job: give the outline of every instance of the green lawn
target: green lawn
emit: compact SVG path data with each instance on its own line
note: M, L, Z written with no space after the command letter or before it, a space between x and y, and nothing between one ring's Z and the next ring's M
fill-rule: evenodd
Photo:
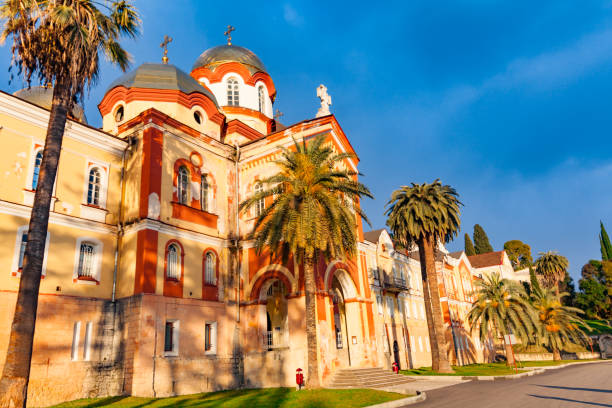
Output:
M597 361L592 359L584 360L568 360L552 361L548 360L544 361L533 361L517 362L518 366L531 367L535 367L554 366L563 364L572 363L592 361Z
M101 407L150 408L172 407L195 408L236 408L241 407L256 408L337 408L341 407L354 408L368 406L407 397L403 394L363 389L333 390L328 389L296 391L288 388L270 388L264 389L235 390L210 393L197 394L168 398L152 398L130 397L121 396L95 399L83 399L65 403L55 406L57 408L97 408Z
M402 370L401 373L407 375L441 375L464 376L481 376L504 375L515 374L514 368L507 367L505 363L491 363L487 364L474 364L463 366L452 366L456 373L450 374L445 374L437 373L431 370L431 367L424 367L416 369L406 370Z

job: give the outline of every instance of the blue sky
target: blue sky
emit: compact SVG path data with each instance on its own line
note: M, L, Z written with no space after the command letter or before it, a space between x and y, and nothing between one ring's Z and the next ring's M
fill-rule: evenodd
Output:
M188 72L201 51L224 42L223 32L227 24L235 25L234 44L250 48L263 60L278 90L276 106L284 113L283 121L288 124L313 117L317 109L316 87L323 82L334 100L331 107L361 158L360 168L377 199L363 203L375 229L384 226L384 207L393 188L412 182L429 182L437 178L457 189L465 206L462 210L462 233L449 249L463 248L463 235L479 222L486 230L495 249L501 249L505 240L520 239L532 246L533 251L557 250L570 259L570 271L576 280L586 260L600 257L597 237L600 219L612 229L612 1L483 1L338 2L318 1L268 2L146 1L136 1L143 18L142 37L124 44L134 57L134 65L161 60L159 44L165 33L175 38L169 49L170 61ZM105 63L98 82L84 101L88 118L95 127L102 124L96 107L109 83L121 73ZM8 84L7 70L0 70L0 89L15 92L22 83ZM0 59L9 65L9 46L0 47Z

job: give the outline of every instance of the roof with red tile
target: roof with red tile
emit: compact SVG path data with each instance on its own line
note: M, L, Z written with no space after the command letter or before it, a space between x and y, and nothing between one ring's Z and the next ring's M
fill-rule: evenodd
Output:
M492 252L470 256L468 258L471 264L475 268L481 268L493 266L502 265L504 257L504 251L498 251L496 252Z

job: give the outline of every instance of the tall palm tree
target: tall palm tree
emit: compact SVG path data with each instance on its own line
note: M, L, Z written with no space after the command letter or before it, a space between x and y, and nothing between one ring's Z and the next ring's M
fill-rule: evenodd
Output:
M97 80L99 69L99 54L104 53L108 59L125 70L129 64L130 56L117 41L123 36L133 37L137 34L140 23L137 13L128 0L109 1L102 4L93 0L4 0L0 5L0 18L3 22L1 41L12 38L12 63L23 74L29 85L33 79L53 86L52 104L39 176L29 225L28 236L14 317L12 325L7 356L0 382L0 406L25 406L27 393L41 273L53 186L57 170L67 116L76 100L82 98L84 90Z
M483 342L492 335L496 339L503 337L506 350L507 364L513 364L513 354L511 349L512 345L507 343L505 339L507 335L513 334L519 338L523 344L527 344L532 334L536 332L538 325L534 310L522 286L513 281L501 278L500 274L496 272L485 276L480 280L476 280L476 298L467 316L472 332L477 328L479 329L479 337Z
M547 252L539 252L539 258L535 261L536 273L542 277L542 278L546 288L553 289L559 295L559 283L565 279L566 274L569 264L567 258L559 254L555 251L549 251Z
M445 339L445 331L439 295L439 282L435 266L434 252L438 242L448 242L457 235L460 227L460 203L456 190L447 185L442 185L438 179L432 183L414 184L410 186L404 186L393 192L385 213L388 217L387 224L391 230L394 240L402 247L409 248L416 244L419 250L426 315L429 323L428 327L432 354L432 369L441 372L452 372L448 357L448 346Z
M282 156L276 163L279 169L278 173L262 181L263 189L241 203L240 207L244 212L266 198L272 197L272 203L260 213L249 236L253 240L258 254L268 248L273 256L281 256L285 263L291 254L304 268L308 373L307 387L316 388L320 386L317 356L318 346L316 332L316 302L315 265L319 257L329 260L355 256L357 241L357 216L370 223L358 204L361 197L372 197L369 189L356 180L358 173L342 169L344 161L355 155L349 154L338 154L325 144L325 136L319 136L310 141L294 142L294 150L282 149Z
M577 315L584 313L581 309L563 305L562 298L569 295L565 292L558 294L552 290L540 287L536 279L532 278L532 282L531 301L538 314L539 325L538 326L537 336L540 343L551 350L553 354L553 359L557 361L561 360L561 351L564 345L571 343L585 345L589 343L589 337L582 329L583 327L590 330L588 324Z

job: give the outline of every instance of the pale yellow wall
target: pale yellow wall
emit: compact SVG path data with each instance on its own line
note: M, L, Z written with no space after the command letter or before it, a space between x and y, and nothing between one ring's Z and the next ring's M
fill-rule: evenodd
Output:
M133 294L134 290L137 255L137 238L138 234L136 232L126 233L121 239L121 251L119 261L117 278L116 297L120 298L129 296Z

